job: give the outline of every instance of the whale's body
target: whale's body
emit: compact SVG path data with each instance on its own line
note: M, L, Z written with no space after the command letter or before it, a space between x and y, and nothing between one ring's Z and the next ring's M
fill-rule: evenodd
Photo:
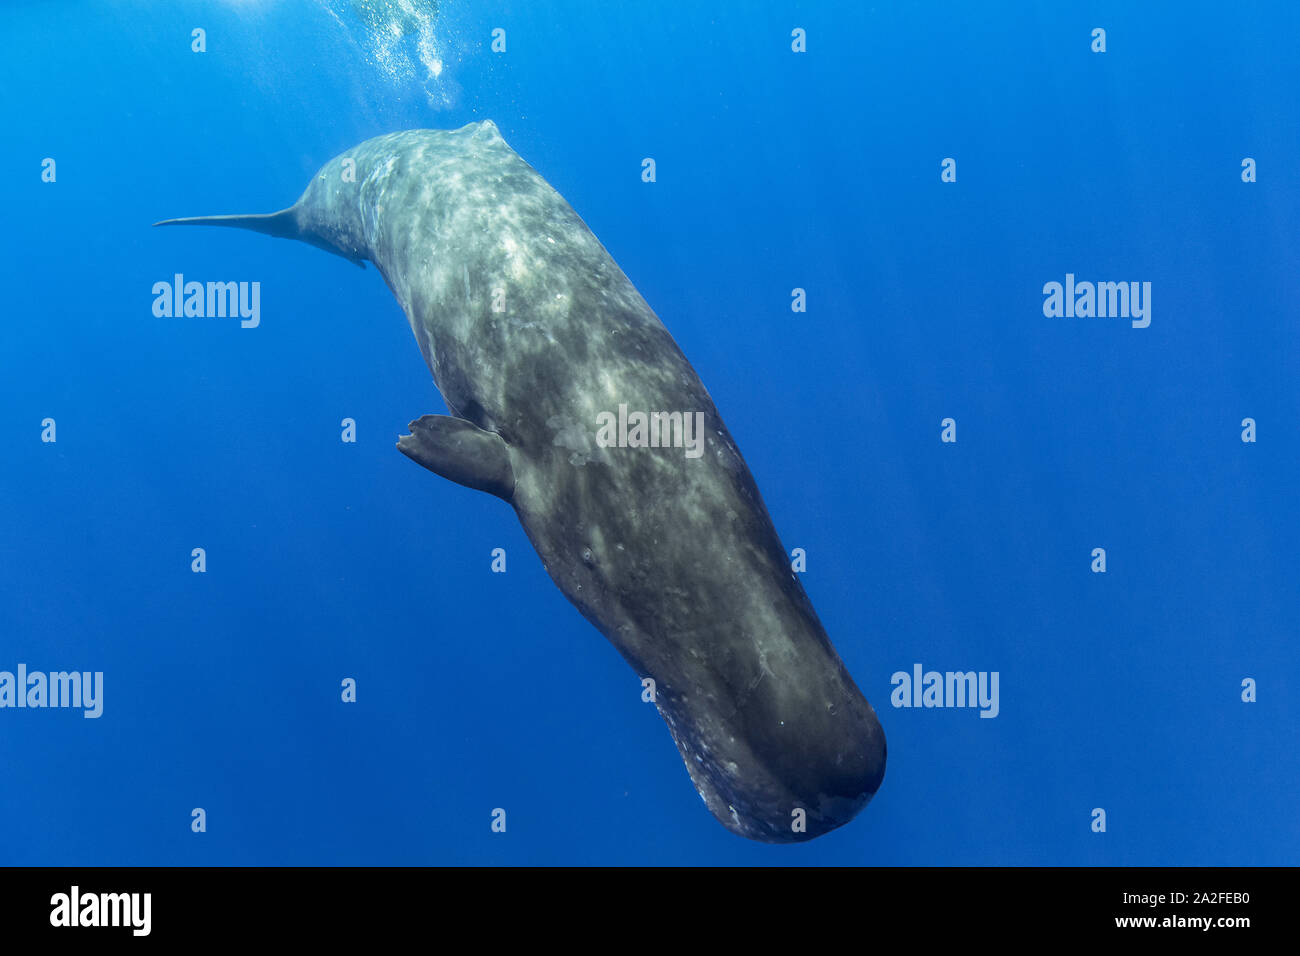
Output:
M826 635L774 529L757 487L703 384L659 319L570 205L506 144L491 121L452 131L410 131L372 138L326 164L294 206L277 214L167 221L242 227L307 241L357 262L374 262L402 307L452 417L424 416L399 443L401 451L437 473L508 500L557 586L627 659L640 677L654 679L654 698L700 795L717 818L737 834L772 843L810 839L850 820L875 793L883 777L886 753L883 730ZM604 447L597 439L599 415L620 407L651 412L704 413L702 455L690 458L681 447Z

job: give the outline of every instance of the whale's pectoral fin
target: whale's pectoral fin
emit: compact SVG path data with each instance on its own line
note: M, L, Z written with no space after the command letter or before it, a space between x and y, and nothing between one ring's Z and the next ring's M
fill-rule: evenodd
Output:
M434 473L468 487L488 492L509 502L513 494L515 481L507 445L498 434L481 429L467 420L446 416L426 415L409 424L411 434L400 437L397 446L400 451Z

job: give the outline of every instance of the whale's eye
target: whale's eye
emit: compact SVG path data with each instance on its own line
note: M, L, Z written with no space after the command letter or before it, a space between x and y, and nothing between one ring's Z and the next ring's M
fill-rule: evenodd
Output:
M590 548L584 548L582 555L582 560L588 565L594 564L594 560L592 552Z

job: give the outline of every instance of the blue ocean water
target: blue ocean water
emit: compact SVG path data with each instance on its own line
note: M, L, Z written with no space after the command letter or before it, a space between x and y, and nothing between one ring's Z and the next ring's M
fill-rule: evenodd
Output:
M1298 13L1294 4L526 3L234 0L223 3L14 3L0 10L6 316L0 330L0 670L103 672L102 716L71 709L0 708L0 864L1296 864L1299 855L1297 402ZM637 676L553 586L507 505L418 469L392 447L410 419L445 410L398 306L379 276L310 247L232 230L151 230L160 218L282 209L325 161L370 136L405 128L455 128L484 118L573 205L661 317L701 376L744 453L786 547L807 552L803 581L840 655L881 718L890 747L884 786L855 822L805 845L766 846L731 835L706 812ZM152 286L175 276L261 282L261 322L154 316ZM1149 322L1044 315L1045 283L1082 280L1150 282ZM998 673L999 709L893 707L894 674L923 670ZM492 549L507 550L508 573L490 572ZM342 419L356 420L356 443L340 442Z

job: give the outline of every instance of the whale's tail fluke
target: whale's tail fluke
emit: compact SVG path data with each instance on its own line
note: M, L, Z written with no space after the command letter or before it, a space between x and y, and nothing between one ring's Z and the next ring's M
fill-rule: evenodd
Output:
M248 229L277 237L295 239L300 238L300 229L295 208L291 207L274 213L245 215L227 215L168 219L154 223L155 226L174 225L199 225L222 226Z
M264 214L230 215L177 218L155 222L153 226L186 225L219 226L246 229L276 237L303 241L340 256L364 268L364 255L344 248L324 237L303 227L299 215L299 206L295 205L273 213Z

